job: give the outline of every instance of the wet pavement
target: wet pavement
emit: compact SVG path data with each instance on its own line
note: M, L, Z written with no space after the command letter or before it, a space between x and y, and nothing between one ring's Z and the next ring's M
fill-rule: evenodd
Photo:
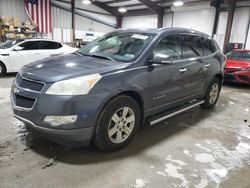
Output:
M133 187L139 188L148 187L153 188L176 187L202 188L206 187L241 188L250 188L250 182L250 86L224 85L217 106L212 110L203 110L198 107L171 118L152 127L143 126L133 142L121 151L110 153L104 153L92 146L83 148L67 148L28 133L21 122L12 117L9 98L10 87L15 75L13 74L0 79L0 127L0 188L13 187L82 187L122 188Z

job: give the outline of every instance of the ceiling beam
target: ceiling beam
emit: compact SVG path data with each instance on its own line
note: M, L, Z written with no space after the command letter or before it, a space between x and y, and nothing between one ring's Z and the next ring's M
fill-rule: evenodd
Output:
M113 16L117 17L121 16L121 15L117 9L110 6L102 2L96 1L91 0L93 1L91 1L92 3L93 4L106 11L113 15Z
M129 10L123 15L126 16L138 16L147 15L151 15L156 14L151 11L152 10L146 9L137 9L135 10Z
M150 0L137 0L142 3L146 6L153 12L157 14L162 13L164 11L163 8Z

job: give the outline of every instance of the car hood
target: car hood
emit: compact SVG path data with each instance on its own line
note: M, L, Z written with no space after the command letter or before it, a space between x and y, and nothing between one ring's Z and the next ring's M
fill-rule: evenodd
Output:
M75 77L93 74L98 73L102 74L114 71L123 68L129 64L125 63L113 62L109 60L101 59L88 56L84 56L77 54L67 54L69 55L64 55L51 58L47 58L27 65L23 67L19 74L24 77L29 79L41 81L46 82L54 82Z
M226 68L242 69L243 68L250 68L250 61L244 60L236 60L228 59L227 61Z
M9 49L0 49L0 54L5 54L9 52Z

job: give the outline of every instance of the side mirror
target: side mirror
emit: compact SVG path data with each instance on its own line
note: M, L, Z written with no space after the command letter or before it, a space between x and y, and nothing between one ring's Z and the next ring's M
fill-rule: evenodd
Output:
M14 51L19 51L23 50L23 47L17 46L14 48Z
M150 61L157 64L172 64L172 62L173 61L169 60L169 56L168 56L164 54L158 53L154 55L152 60Z

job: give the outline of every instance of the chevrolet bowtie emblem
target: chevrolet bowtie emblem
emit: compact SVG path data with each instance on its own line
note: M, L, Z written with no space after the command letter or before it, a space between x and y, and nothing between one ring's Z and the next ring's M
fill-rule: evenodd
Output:
M16 95L17 94L20 92L19 88L17 88L15 87L13 91Z

